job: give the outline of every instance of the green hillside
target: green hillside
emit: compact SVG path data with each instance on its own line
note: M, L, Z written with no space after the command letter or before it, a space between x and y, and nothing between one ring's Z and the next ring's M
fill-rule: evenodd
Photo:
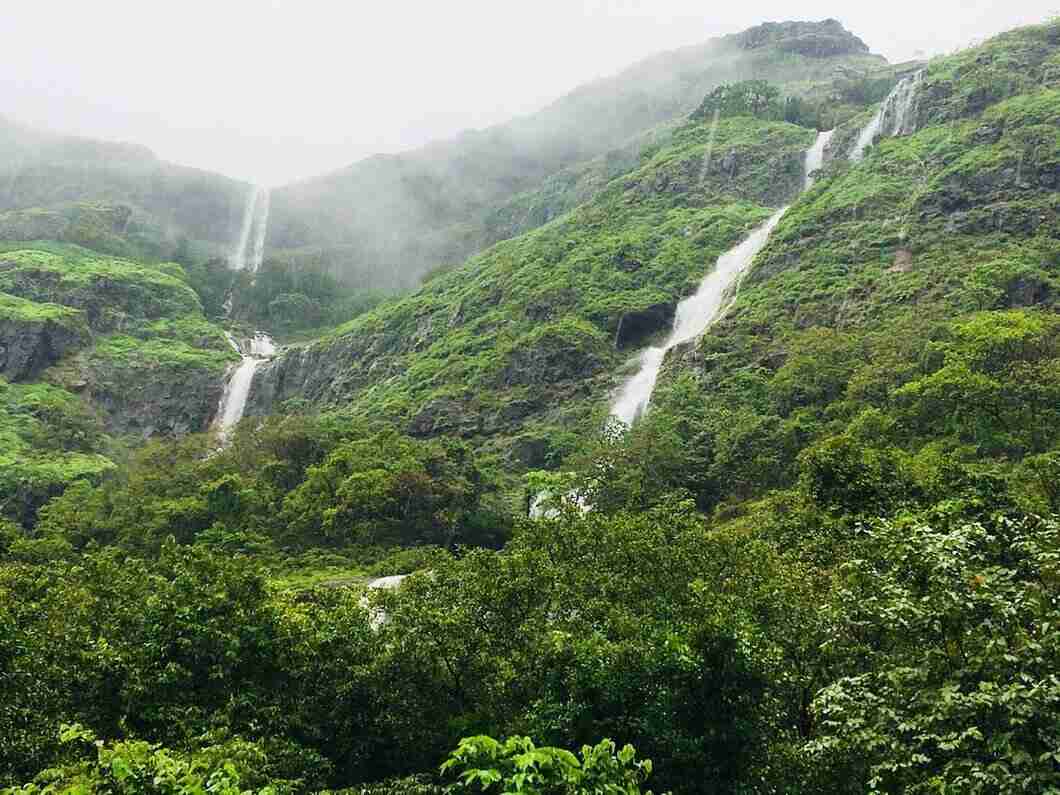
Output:
M36 508L71 482L97 476L114 468L115 438L205 432L223 391L225 369L237 358L218 327L205 321L199 299L181 267L172 263L154 266L111 257L66 244L30 242L0 244L0 385L5 403L0 415L0 434L5 434L2 499L8 513L31 522Z
M330 337L295 351L263 371L251 409L264 412L291 398L307 399L320 406L347 407L360 414L385 416L419 435L454 433L464 436L509 436L529 427L544 436L591 428L631 349L669 328L678 299L691 292L719 255L798 192L802 179L802 155L814 139L815 131L787 123L735 118L722 120L713 134L709 123L692 122L674 133L672 143L608 186L595 200L537 231L494 247L461 267L431 280L420 292L362 316ZM708 163L704 159L710 146L716 151Z

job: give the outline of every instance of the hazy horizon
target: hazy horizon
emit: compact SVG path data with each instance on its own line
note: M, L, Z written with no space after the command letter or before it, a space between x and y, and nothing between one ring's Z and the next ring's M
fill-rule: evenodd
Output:
M130 0L105 0L89 5L49 1L8 10L7 75L0 79L0 114L52 131L143 144L166 160L264 184L280 184L339 169L373 154L400 152L539 110L582 84L614 74L646 57L771 21L835 18L892 62L947 52L1010 28L1043 20L1056 13L1060 0L1027 0L1018 10L982 0L914 5L906 0L883 7L859 7L830 0L806 0L797 4L772 0L749 0L738 8L703 11L692 0L548 0L526 7L476 0L450 3L443 7L403 0L351 9L324 2L236 1L222 4L190 0L177 9Z

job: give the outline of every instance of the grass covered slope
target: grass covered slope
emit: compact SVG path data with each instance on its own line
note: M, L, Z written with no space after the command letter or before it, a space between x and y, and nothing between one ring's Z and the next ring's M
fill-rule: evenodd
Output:
M538 113L403 155L374 157L334 173L273 191L268 246L323 258L351 281L373 287L411 286L436 265L457 263L503 237L528 230L517 207L497 209L518 194L537 190L551 175L616 150L617 159L625 161L632 147L634 161L650 140L637 138L662 124L688 115L711 89L723 83L754 78L772 80L797 93L811 93L834 76L838 68L867 72L887 64L881 57L869 54L867 46L834 20L761 25L742 33L652 57L612 77L581 87ZM548 213L530 217L542 223ZM515 212L518 223L504 217Z
M89 325L96 331L111 331L135 322L202 313L199 299L179 267L173 264L154 266L94 253L79 247L59 244L30 244L12 243L0 247L0 291L34 301L60 304L82 311Z
M340 329L334 336L290 353L261 371L252 396L256 412L269 411L291 397L307 400L321 407L346 407L357 413L388 416L418 434L511 435L531 425L553 430L587 427L594 408L603 406L628 349L669 328L677 301L692 290L719 255L798 191L802 178L802 154L813 142L814 131L793 125L741 117L721 121L712 140L710 124L690 123L675 133L671 144L616 181L591 202L539 230L498 245L455 270L438 276L413 296L383 306Z
M102 255L74 246L50 242L29 242L0 246L0 375L5 403L0 411L0 435L4 437L0 505L24 522L37 507L71 481L96 477L111 468L109 434L141 436L178 434L206 430L220 400L226 367L237 358L218 327L204 320L200 302L179 265L167 264L153 266Z
M660 389L659 415L690 422L706 466L700 494L706 504L761 495L800 481L847 510L883 510L865 497L882 483L892 483L892 494L954 495L979 478L1000 477L1031 510L1049 506L1048 472L1060 449L1060 316L1060 70L1060 25L1054 23L1009 33L976 50L933 62L924 77L916 135L880 141L859 165L835 160L826 174L789 212L756 262L727 318L671 367L670 389Z
M71 482L79 480L99 481L104 474L115 469L114 464L100 452L105 446L102 423L85 402L69 392L46 384L12 384L0 378L0 517L9 517L21 522L30 522L38 506L57 495Z

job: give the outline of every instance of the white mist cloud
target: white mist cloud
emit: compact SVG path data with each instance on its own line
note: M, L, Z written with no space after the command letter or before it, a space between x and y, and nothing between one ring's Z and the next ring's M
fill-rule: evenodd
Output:
M946 51L1015 26L1038 21L1058 12L1059 0L1024 0L1006 5L992 0L895 1L881 5L832 0L747 0L738 4L707 3L702 0L458 0L440 3L429 0L186 0L177 4L158 0L39 0L4 4L4 69L0 79L0 113L64 132L145 143L164 158L271 185L337 168L373 153L398 151L537 109L584 82L614 72L648 55L772 20L838 18L875 50L894 60Z

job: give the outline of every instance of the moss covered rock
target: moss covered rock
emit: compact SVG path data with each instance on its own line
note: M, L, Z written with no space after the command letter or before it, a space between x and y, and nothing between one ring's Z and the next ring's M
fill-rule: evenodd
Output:
M81 311L55 304L40 304L0 292L0 375L10 381L19 381L32 379L68 354L84 346L89 340L89 332Z

